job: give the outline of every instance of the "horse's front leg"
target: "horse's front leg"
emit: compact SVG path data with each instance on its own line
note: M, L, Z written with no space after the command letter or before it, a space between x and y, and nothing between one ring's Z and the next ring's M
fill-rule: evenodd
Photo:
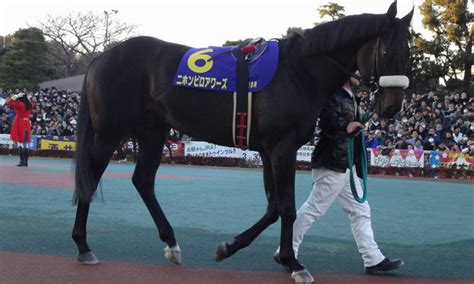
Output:
M249 229L236 236L231 244L224 242L220 244L216 252L215 260L220 261L232 255L241 249L251 244L252 241L255 240L258 235L270 225L274 223L278 220L279 214L278 215L277 200L272 169L269 157L265 153L261 152L260 153L263 165L263 170L264 184L266 195L268 202L267 211L263 217Z
M275 147L270 157L273 171L273 176L275 183L278 200L278 211L281 218L280 257L281 264L290 271L292 272L291 277L298 283L312 283L314 280L310 273L301 265L295 257L292 244L293 232L293 224L296 218L295 195L295 181L296 159L296 150L292 150L291 144L281 143Z

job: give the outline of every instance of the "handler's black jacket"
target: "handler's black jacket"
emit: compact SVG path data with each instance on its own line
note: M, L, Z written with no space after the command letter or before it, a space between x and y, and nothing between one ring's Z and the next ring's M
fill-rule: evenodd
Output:
M338 172L345 172L348 167L348 146L349 136L346 129L349 122L355 121L355 109L353 101L350 95L345 89L341 88L334 95L330 97L320 116L319 126L321 130L320 135L320 139L312 154L312 168L325 167ZM360 150L361 148L359 135L355 139L355 160L358 176L361 176Z

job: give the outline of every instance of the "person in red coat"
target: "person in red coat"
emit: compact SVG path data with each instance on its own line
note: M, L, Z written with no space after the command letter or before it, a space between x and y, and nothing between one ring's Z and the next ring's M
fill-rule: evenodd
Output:
M31 128L30 115L32 111L32 105L25 93L20 93L12 96L7 100L7 104L14 108L16 112L15 118L14 118L10 133L10 138L14 141L18 143L20 150L20 163L16 166L27 167L28 165L28 153L27 146L30 141L31 143Z

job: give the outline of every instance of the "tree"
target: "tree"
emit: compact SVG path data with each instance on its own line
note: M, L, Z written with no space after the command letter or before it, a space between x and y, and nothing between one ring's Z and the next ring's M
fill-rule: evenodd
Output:
M79 59L88 63L96 56L116 43L126 39L135 34L136 26L122 23L112 17L119 11L113 10L111 11L104 11L104 17L96 15L91 12L83 13L72 13L66 16L48 16L45 22L40 23L40 27L47 38L51 39L51 49L57 62L64 66L64 76L75 75L74 69L83 72L82 68L75 67Z
M341 18L345 16L344 12L345 8L344 7L337 4L338 3L329 2L329 3L325 5L321 5L320 8L317 9L321 18L323 18L326 16L328 16L332 18L332 20L336 20Z
M0 87L5 88L17 88L21 89L26 88L30 90L36 90L40 82L51 79L54 73L54 69L51 58L48 53L48 48L41 30L36 28L30 28L26 29L21 29L15 32L13 43L6 51L0 63Z
M410 79L410 89L417 91L430 91L439 88L439 79L445 76L449 70L448 66L444 65L437 61L427 52L429 50L436 53L436 47L428 43L422 38L420 33L416 33L412 31L411 36L410 54L406 70L406 74Z
M419 46L423 51L431 56L430 61L432 61L434 66L447 66L446 75L442 77L446 85L449 89L463 88L467 90L474 88L471 81L471 68L473 60L472 51L472 34L467 26L474 21L474 15L467 10L467 0L459 0L455 1L443 0L426 0L420 5L420 10L423 17L422 24L430 31L434 34L432 40L420 40ZM459 80L459 72L464 72L464 81Z
M298 27L289 27L287 30L286 34L281 36L283 37L282 38L290 37L291 36L295 34L301 34L299 35L303 34L304 30L302 28Z

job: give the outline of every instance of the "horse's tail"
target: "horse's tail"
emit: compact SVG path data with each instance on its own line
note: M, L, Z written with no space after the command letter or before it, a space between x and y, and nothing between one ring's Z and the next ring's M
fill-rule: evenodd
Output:
M91 116L89 107L87 89L87 79L89 71L94 61L92 61L87 72L86 73L84 78L80 100L77 133L77 140L75 156L74 158L75 162L75 180L74 203L76 205L78 201L86 203L90 203L97 186L94 175L91 168L91 149L94 137L94 133L91 120Z

